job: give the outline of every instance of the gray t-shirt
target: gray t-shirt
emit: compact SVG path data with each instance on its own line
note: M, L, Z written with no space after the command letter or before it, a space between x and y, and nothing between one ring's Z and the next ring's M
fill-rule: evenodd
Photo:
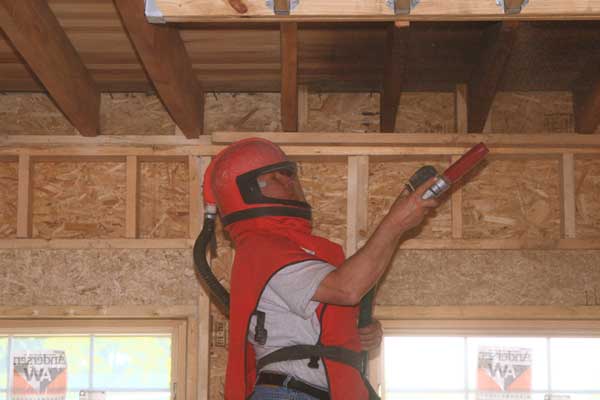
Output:
M322 261L310 260L288 266L276 273L267 284L258 304L258 311L266 312L265 327L268 333L266 344L262 345L257 344L254 339L256 320L256 316L252 316L248 336L249 342L253 344L258 360L268 354L283 347L299 344L317 344L320 334L320 325L315 311L320 303L315 301L311 300L321 282L335 267ZM324 368L320 360L318 369L313 369L308 367L309 360L295 360L269 364L263 370L292 376L307 383L327 389L328 385Z

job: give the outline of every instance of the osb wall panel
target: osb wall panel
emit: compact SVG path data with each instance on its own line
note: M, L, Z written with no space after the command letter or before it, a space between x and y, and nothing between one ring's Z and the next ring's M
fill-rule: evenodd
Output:
M303 131L342 132L378 132L380 119L380 93L309 93L309 106L308 123ZM439 133L454 132L454 95L450 93L403 93L401 99L396 121L396 132L432 132Z
M114 93L101 95L101 130L102 134L111 135L134 135L138 134L151 135L169 135L175 133L175 124L157 96L153 94L135 93Z
M463 206L464 238L512 239L517 238L540 239L560 239L560 209L561 205L560 186L560 166L558 160L541 159L537 160L512 160L492 159L480 167L466 181L463 187Z
M189 216L189 184L187 162L141 162L139 170L140 174L139 181L139 228L140 236L144 238L183 238L188 236Z
M347 195L347 164L343 162L299 162L299 176L307 201L312 206L313 214L313 233L327 238L343 246L345 245L346 235Z
M495 98L490 113L487 131L497 133L565 133L574 132L574 122L571 92L498 92Z
M34 135L46 134L67 135L76 134L76 131L47 95L38 93L32 93L20 94L12 93L10 94L0 94L0 117L2 133L11 134L36 134Z
M308 122L306 126L301 128L305 131L344 132L379 132L379 93L309 93L308 100Z
M190 250L141 250L137 249L119 250L71 250L0 250L0 305L6 306L57 305L178 305L197 304L198 284L194 272Z
M404 305L427 306L452 305L547 305L568 306L600 304L600 298L594 299L593 293L600 293L600 251L435 251L404 250L397 252L386 276L378 291L376 303L383 305Z
M0 162L0 186L3 190L0 190L0 238L13 238L16 236L17 214L18 175L18 164L15 162Z
M175 134L175 125L157 96L140 93L117 93L115 94L101 94L101 100L100 119L101 133L105 135L128 135L145 134L152 135ZM24 94L0 94L0 118L3 134L66 135L74 135L78 133L46 94Z
M205 132L210 133L216 131L281 131L280 112L280 97L279 93L205 93Z
M35 162L33 166L33 236L43 238L111 238L124 237L126 186L125 163L115 162Z
M434 93L430 92L420 93L412 93L408 92L402 94L396 120L396 132L410 133L414 132L425 133L452 133L456 131L454 119L455 112L454 97L454 93Z
M600 160L582 159L577 159L576 164L576 233L578 238L600 238Z
M424 165L431 165L441 172L448 166L449 162L439 159L418 161L410 160L393 160L370 163L369 180L369 186L368 221L369 233L372 233L398 196L404 190L404 186L415 172ZM428 216L422 226L410 232L407 237L432 238L451 238L451 221L450 202L449 198L445 198L437 209Z

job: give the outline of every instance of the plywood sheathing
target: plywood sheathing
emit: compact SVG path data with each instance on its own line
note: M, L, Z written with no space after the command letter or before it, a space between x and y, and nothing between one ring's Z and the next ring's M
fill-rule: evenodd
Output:
M368 238L388 211L395 200L404 189L404 185L419 168L425 165L431 165L441 172L449 165L449 161L435 160L392 160L380 162L374 162L370 163L369 186L369 209L368 221L369 233L363 238ZM451 222L450 203L449 199L445 199L437 210L429 215L421 227L407 234L411 237L416 236L429 239L436 238L449 238L451 234Z
M131 135L135 134L154 135L165 135L174 134L175 130L175 124L157 96L153 94L135 93L108 93L101 96L101 133L105 135Z
M191 305L196 304L199 287L194 274L190 250L129 250L0 250L0 304L5 306L82 305Z
M427 133L455 133L454 117L455 113L454 98L454 93L436 93L430 92L414 93L408 92L402 94L396 120L396 127L394 131L408 133L414 132Z
M141 93L120 93L110 94L106 93L101 95L100 123L102 135L127 135L146 134L151 135L174 134L176 127L157 96ZM2 120L2 134L65 135L77 135L78 133L46 94L20 93L0 94L0 120Z
M468 239L509 239L523 238L532 239L560 239L560 206L560 166L558 160L541 159L537 160L508 160L494 159L488 161L485 166L476 170L463 187L463 213L464 237Z
M379 93L309 93L308 100L308 122L303 130L306 131L345 132L379 132Z
M452 305L545 305L568 306L600 304L599 298L590 302L594 292L600 293L600 251L594 251L435 251L401 250L396 254L385 280L381 284L377 297L377 303L381 305L404 305L427 306Z
M280 93L205 93L205 131L208 133L216 131L281 131L280 106Z
M18 173L18 163L14 162L0 162L0 186L3 190L0 190L0 238L12 238L16 237L17 218Z
M78 134L77 132L52 101L49 96L45 94L34 93L20 94L0 94L0 119L2 122L2 134L34 134L38 135L47 134L74 135Z
M118 238L125 236L125 209L126 187L125 163L117 162L35 162L33 170L33 237L40 238Z
M492 106L489 118L490 132L503 133L569 133L574 132L574 122L571 92L498 92Z
M347 182L347 166L345 162L299 162L299 177L307 200L312 207L313 215L313 234L325 237L344 247L346 238Z
M576 234L578 238L600 238L600 160L582 159L576 159L575 163L576 216Z
M141 162L140 167L140 194L138 206L139 230L141 238L182 238L187 236L189 223L189 189L187 164L183 162Z

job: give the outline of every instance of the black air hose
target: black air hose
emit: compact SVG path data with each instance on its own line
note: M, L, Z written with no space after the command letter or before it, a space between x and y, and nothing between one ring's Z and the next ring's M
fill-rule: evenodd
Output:
M227 318L229 318L229 311L230 297L229 293L218 280L213 273L206 258L207 248L211 242L215 229L216 214L206 213L205 216L202 230L195 242L193 250L193 257L195 265L201 278L212 295Z

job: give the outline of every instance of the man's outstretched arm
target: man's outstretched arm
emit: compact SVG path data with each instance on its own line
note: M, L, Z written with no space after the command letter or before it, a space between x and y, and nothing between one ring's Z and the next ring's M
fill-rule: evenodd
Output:
M402 237L406 232L420 224L429 210L438 206L438 201L434 199L422 200L421 196L436 179L432 178L407 197L398 197L375 231L364 246L338 268L327 275L321 282L312 299L319 302L340 305L357 305L362 298L375 284L385 271Z

